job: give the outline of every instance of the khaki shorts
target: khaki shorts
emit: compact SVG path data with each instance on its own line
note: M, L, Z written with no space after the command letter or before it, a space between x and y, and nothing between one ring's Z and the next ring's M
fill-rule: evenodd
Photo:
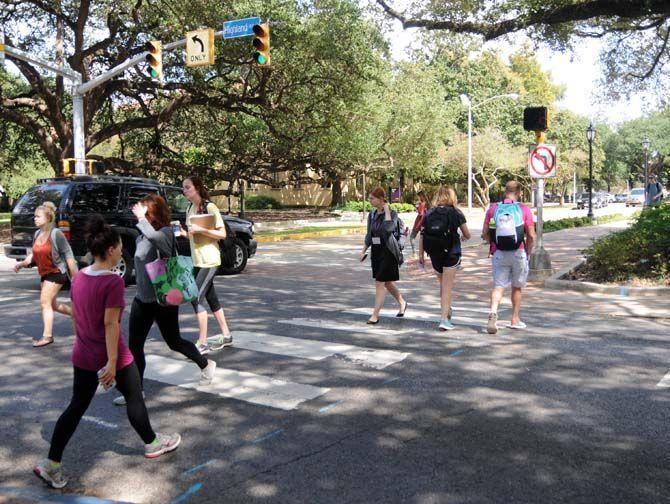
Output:
M518 250L508 251L496 250L492 258L493 288L506 288L511 285L516 288L521 288L525 287L528 275L529 266L527 256L524 249L516 249Z

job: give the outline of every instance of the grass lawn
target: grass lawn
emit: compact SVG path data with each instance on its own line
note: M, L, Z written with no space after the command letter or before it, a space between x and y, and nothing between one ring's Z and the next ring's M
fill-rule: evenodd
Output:
M9 223L10 221L11 213L9 212L0 212L0 224L5 223Z
M305 227L288 229L273 231L260 231L254 234L258 236L277 236L293 234L302 234L316 232L349 229L365 229L367 226L350 225L348 226L309 226Z

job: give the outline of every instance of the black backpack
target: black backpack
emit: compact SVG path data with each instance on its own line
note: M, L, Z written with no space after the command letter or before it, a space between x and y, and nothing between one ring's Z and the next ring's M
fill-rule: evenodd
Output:
M458 226L454 226L453 208L442 206L438 206L427 213L424 223L423 236L423 243L424 249L429 255L433 255L447 253L454 245L458 237Z

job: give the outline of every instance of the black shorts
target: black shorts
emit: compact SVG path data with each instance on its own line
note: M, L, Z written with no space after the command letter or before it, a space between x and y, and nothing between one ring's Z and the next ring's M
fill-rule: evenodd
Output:
M455 268L460 264L461 260L461 254L459 253L457 254L448 254L431 256L431 262L433 267L436 272L441 273L443 272L443 268Z
M58 284L63 285L67 284L70 281L67 275L63 273L51 273L40 277L42 282L47 281Z

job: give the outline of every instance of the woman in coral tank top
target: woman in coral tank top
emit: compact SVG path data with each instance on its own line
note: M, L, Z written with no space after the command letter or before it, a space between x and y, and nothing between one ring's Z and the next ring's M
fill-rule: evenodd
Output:
M43 347L54 342L53 331L54 311L71 317L71 307L67 304L58 303L57 296L63 285L69 281L68 276L73 279L78 270L71 247L64 235L55 225L55 205L51 202L45 202L35 209L34 218L35 224L38 228L33 241L32 253L24 260L13 266L16 273L22 268L36 265L41 279L41 287L40 302L44 327L42 338L33 342L33 347Z

